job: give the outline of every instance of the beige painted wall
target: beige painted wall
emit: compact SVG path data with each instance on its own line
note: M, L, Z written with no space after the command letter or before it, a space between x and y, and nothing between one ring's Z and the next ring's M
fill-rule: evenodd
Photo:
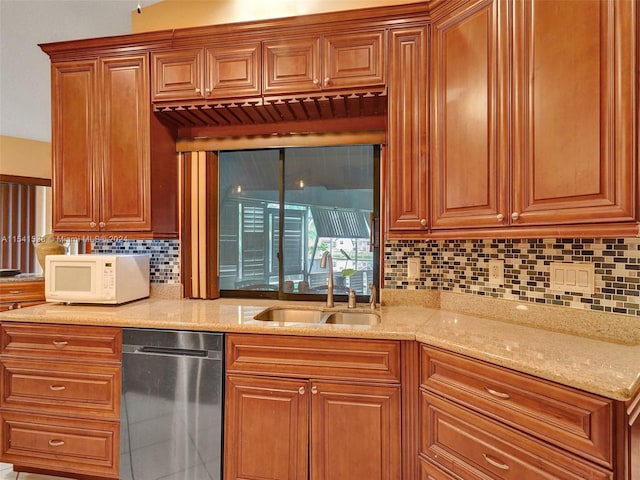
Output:
M266 0L165 0L146 7L142 1L142 13L132 12L132 32L136 33L159 30L259 20L354 9L383 6L416 3L423 0Z
M34 177L51 179L51 146L49 142L45 142L8 136L0 136L0 174Z

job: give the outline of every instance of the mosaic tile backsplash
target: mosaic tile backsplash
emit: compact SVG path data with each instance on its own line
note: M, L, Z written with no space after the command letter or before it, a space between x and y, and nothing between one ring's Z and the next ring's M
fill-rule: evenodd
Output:
M390 241L385 245L384 288L390 289L437 290L487 296L504 299L640 316L640 239L605 239L583 238L579 239L534 239L399 241ZM550 290L550 266L551 262L593 262L595 269L595 293L591 294ZM504 259L504 284L498 286L488 284L488 262L492 259ZM420 277L414 280L407 280L407 266L409 257L420 257Z
M101 240L93 242L92 249L93 253L116 254L150 254L150 283L154 284L178 284L180 281L180 255L179 242L176 240L123 240L121 241Z

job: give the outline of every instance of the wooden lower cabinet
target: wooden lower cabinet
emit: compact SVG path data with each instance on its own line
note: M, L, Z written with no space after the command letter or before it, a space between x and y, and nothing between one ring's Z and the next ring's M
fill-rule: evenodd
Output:
M421 480L485 480L490 479L525 480L638 480L640 456L639 396L625 403L608 399L443 350L422 345L420 355L420 431L419 450Z
M44 287L44 280L36 281L4 282L0 282L0 312L20 308L24 308L30 306L37 305L45 302Z
M224 478L228 480L252 479L305 480L400 480L402 476L401 441L401 391L399 380L382 382L366 378L380 375L375 372L368 373L365 368L360 376L353 372L353 378L332 378L331 369L324 373L315 360L322 358L335 363L335 376L339 376L341 362L349 369L361 362L364 366L373 358L385 355L391 365L397 363L398 342L327 339L246 335L229 335L227 341L227 357ZM276 355L287 357L276 363L265 362L256 367L260 374L238 374L235 370L250 370L241 353L248 348L259 350L259 342L267 352L274 345L279 346Z
M0 461L13 464L16 471L36 472L74 478L119 479L121 356L121 332L120 328L83 326L34 324L5 322L1 325L0 361L1 383L0 408Z

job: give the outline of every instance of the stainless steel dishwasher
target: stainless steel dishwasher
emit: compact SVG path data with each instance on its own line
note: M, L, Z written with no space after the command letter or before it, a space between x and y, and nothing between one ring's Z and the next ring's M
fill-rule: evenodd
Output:
M120 480L217 480L221 479L223 382L223 334L146 329L123 329L122 397L121 405Z

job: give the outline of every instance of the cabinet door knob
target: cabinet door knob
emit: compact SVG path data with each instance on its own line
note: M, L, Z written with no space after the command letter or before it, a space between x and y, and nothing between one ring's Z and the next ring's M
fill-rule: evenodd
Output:
M487 454L483 453L483 458L484 458L486 462L495 467L505 471L510 469L509 465L503 463L499 461L494 459L490 456Z
M325 87L327 84L328 86L331 80L330 77L325 77L324 82Z
M49 440L48 445L54 447L62 446L66 443L65 442L61 440L57 440L51 439L53 440Z
M317 79L313 79L312 83L315 85L318 85L319 84L319 80Z
M92 221L93 222L89 222L91 223L89 224L91 228L95 228L96 227L96 223Z
M199 94L201 93L201 89L199 88L195 88L195 93Z
M211 89L210 88L206 88L205 91L206 94L210 94L211 93Z
M511 215L512 220L518 220L520 216L521 215L517 212L513 212Z
M306 390L305 389L302 385L298 390L300 395L304 395Z
M423 219L420 220L420 224L424 227L428 226L427 225L427 220L423 218Z
M496 216L498 222L502 222L504 219L504 215L502 214L498 214L497 217Z
M311 390L314 395L318 393L318 388L316 386L312 386L312 389Z
M104 228L106 225L106 223L104 222L99 222L99 226L100 228Z

